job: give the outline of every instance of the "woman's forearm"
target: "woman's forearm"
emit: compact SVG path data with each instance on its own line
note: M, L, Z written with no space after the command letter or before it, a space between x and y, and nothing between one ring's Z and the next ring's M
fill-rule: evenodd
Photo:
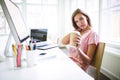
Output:
M86 54L79 48L78 47L79 54L80 52L80 57L83 61L84 62L89 64L91 61L90 57Z
M64 36L61 41L63 45L64 44L66 45L69 44L70 35L69 34L65 36Z

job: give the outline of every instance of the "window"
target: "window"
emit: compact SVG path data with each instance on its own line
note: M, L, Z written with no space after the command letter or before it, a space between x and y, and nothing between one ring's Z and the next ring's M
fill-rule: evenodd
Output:
M48 32L52 34L57 33L59 29L58 28L58 0L11 0L14 2L18 5L22 13L24 20L26 24L29 29L34 28L48 28L49 31ZM54 28L54 33L53 31Z
M120 55L119 52L120 54L120 0L102 0L100 12L101 13L100 16L101 14L100 23L100 36L101 40L105 41L107 45L106 46L106 51L110 51L109 52L114 54L116 55Z
M0 35L7 34L9 30L8 27L4 14L2 10L1 5L0 6Z
M88 13L89 18L90 16L92 26L95 32L96 31L99 35L99 26L100 28L99 23L99 17L100 19L99 13L100 15L99 10L99 0L87 0L86 5L86 10L85 8L87 15ZM92 6L91 7L91 5L92 5Z
M120 43L120 4L118 4L119 2L119 0L109 0L105 2L103 1L105 0L102 0L102 5L103 4L102 7L101 12L101 27L100 25L101 31L100 29L101 33L101 38L105 40L106 42L113 43ZM105 7L105 5L105 3L106 5Z

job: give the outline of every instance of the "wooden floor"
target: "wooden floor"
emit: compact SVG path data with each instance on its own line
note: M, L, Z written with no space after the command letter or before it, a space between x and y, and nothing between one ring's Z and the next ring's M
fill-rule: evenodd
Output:
M110 79L102 73L100 73L99 80L112 80Z

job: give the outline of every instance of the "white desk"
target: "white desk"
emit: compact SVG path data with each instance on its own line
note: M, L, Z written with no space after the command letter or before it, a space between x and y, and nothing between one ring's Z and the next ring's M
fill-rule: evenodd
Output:
M30 67L26 67L18 70L9 70L6 63L4 62L0 63L0 80L95 80L91 77L80 68L70 59L58 48L55 48L51 49L43 51L39 50L41 51L36 51L38 54L42 52L47 52L46 56L48 54L53 54L57 55L50 58L46 59L48 58L41 60L43 59L39 59L38 64L34 66Z

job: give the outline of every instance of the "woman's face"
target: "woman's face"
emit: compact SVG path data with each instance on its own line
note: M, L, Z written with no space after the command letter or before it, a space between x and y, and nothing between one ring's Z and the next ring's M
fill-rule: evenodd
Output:
M84 29L87 28L88 25L87 18L83 15L79 13L80 14L77 14L74 18L74 20L76 24L80 29Z

